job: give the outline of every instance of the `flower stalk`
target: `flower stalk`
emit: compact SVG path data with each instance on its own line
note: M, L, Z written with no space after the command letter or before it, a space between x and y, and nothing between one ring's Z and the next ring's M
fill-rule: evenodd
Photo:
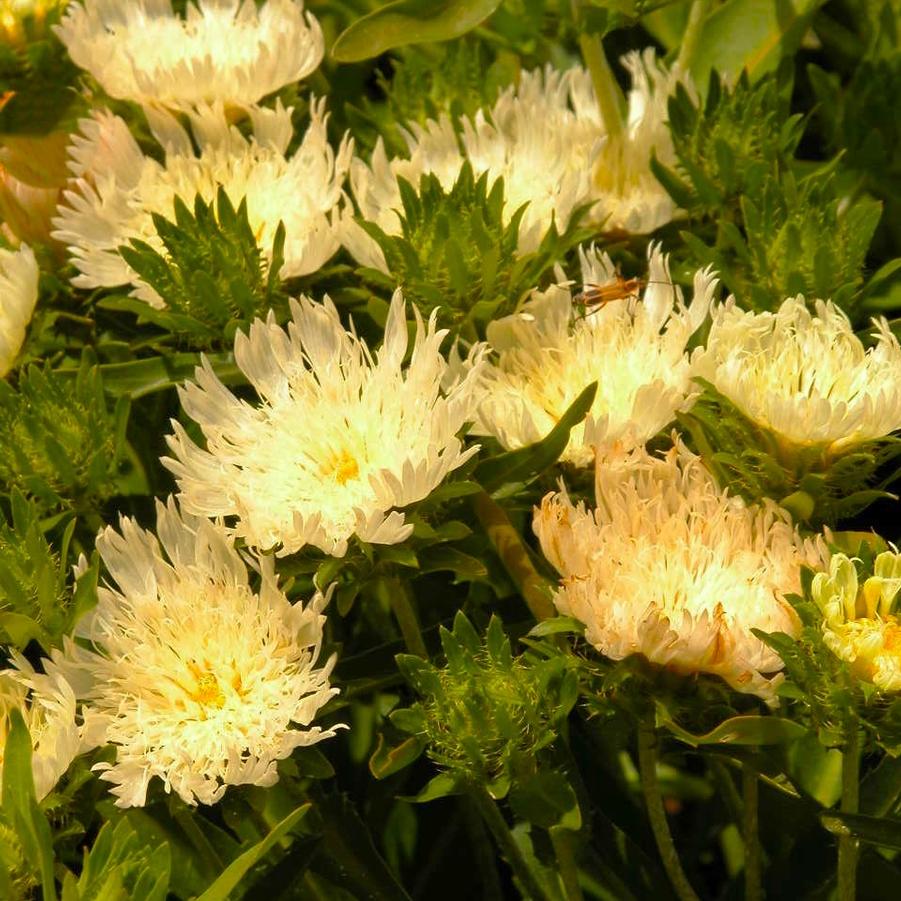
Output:
M427 659L429 655L423 638L417 614L409 587L407 582L400 578L390 577L380 581L380 585L388 601L404 640L406 647L411 654Z
M690 8L689 15L677 60L677 66L684 71L689 70L694 59L701 34L703 24L710 10L711 0L694 0Z
M742 826L745 854L745 901L763 901L761 874L761 866L762 860L758 821L759 785L756 771L749 764L743 763L742 769L743 821Z
M640 780L651 827L665 871L680 901L699 901L699 897L693 889L682 867L668 824L657 777L657 758L658 738L652 710L639 724L638 737L638 756Z
M854 814L858 812L859 790L860 735L856 719L852 718L846 728L846 737L842 757L842 782L841 809L843 813ZM856 879L859 848L858 840L851 834L841 834L838 841L837 881L839 901L853 901L856 897Z
M536 901L551 901L551 897L547 892L537 874L533 872L524 856L497 805L483 785L472 785L469 790L469 794L472 798L482 818L495 840L501 852L517 878L526 898Z
M485 491L473 495L473 506L476 514L498 556L537 621L555 616L555 609L551 599L552 591L546 580L540 576L530 561L528 552L518 532L513 526L505 512Z
M590 73L603 123L610 140L615 141L622 133L625 127L624 114L625 100L604 52L600 38L596 35L584 33L579 36L579 46L586 65Z

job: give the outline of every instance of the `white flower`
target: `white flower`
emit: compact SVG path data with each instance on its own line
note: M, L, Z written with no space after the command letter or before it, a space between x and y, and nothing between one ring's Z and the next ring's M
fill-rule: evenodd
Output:
M81 730L76 721L76 699L71 687L53 662L46 659L42 661L45 673L36 672L25 658L16 652L11 652L14 667L0 671L0 787L2 787L2 771L12 709L19 709L29 730L32 746L32 768L36 795L39 801L48 794L67 770L75 757L87 748L83 747Z
M13 366L24 341L26 329L32 317L38 296L39 269L32 250L24 243L16 252L0 248L0 376L5 376Z
M136 284L135 295L159 307L160 299L129 267L116 250L131 239L141 239L162 250L152 222L153 212L172 219L174 199L179 196L191 210L197 194L211 202L222 185L235 207L246 198L250 223L262 248L269 251L280 220L286 231L282 278L315 272L339 247L337 216L346 199L341 187L353 148L346 136L336 154L327 141L324 101L311 103L311 121L299 148L290 158L284 155L292 136L291 111L278 104L275 110L253 109L253 137L246 139L230 124L220 104L191 112L192 129L201 152L195 154L188 134L171 115L160 110L149 112L150 123L165 152L165 164L144 155L122 119L105 111L81 122L81 135L73 138L70 166L75 179L56 218L54 237L67 245L80 274L72 280L77 287L90 288Z
M294 751L335 734L311 724L318 710L339 690L328 685L334 657L316 669L323 633L325 597L318 593L306 604L291 604L278 587L272 557L258 559L261 586L257 594L249 584L247 568L224 530L214 522L180 514L171 498L167 507L157 503L157 538L126 517L120 521L121 535L109 527L98 536L97 547L114 583L98 588L98 604L77 626L77 634L91 642L93 651L69 643L64 657L97 741L115 746L116 762L98 764L120 807L143 806L150 779L158 777L187 804L218 802L229 785L250 784L268 786L277 782L277 762Z
M894 692L901 690L901 622L892 610L895 599L901 589L901 555L892 551L880 553L874 561L874 573L860 586L854 562L843 554L835 554L829 562L829 572L819 572L812 581L811 594L824 616L822 626L825 643L837 656L851 665L851 669L858 677L871 682L883 691Z
M565 230L576 207L592 204L591 218L610 230L647 233L670 221L676 213L675 205L649 169L652 151L667 165L676 160L667 123L667 100L679 80L691 87L677 71L666 72L656 61L652 48L641 55L634 51L622 59L632 76L627 122L619 136L611 136L601 117L589 72L578 67L562 72L549 67L522 74L519 84L505 89L490 111L479 111L474 118L463 118L459 136L447 115L410 128L405 134L410 158L388 159L381 141L376 145L369 165L355 158L351 167L351 187L363 218L376 224L389 234L399 234L401 199L397 181L401 177L418 189L421 175L433 172L447 191L454 184L465 161L469 160L477 177L488 172L489 183L504 177L506 222L523 204L527 204L519 229L519 252L536 250L553 219L559 231ZM361 264L385 269L385 262L375 242L352 221L347 221L344 243Z
M489 324L487 339L498 355L486 366L480 384L476 434L492 434L509 450L543 439L577 397L591 382L597 382L597 395L585 421L574 428L561 459L584 467L593 461L596 448L627 450L642 445L669 423L694 398L687 342L706 316L717 281L708 269L695 274L693 300L686 306L681 289L672 284L665 257L653 244L649 249L648 279L645 289L581 312L567 287L558 286L529 300L519 312ZM593 249L580 253L585 290L614 288L621 283L608 256Z
M545 497L535 515L534 527L544 553L564 578L554 600L559 611L585 623L587 641L614 661L636 653L679 674L708 673L719 675L735 689L773 701L775 683L770 677L783 667L779 656L751 633L752 628L795 635L801 626L785 594L800 591L800 564L819 565L827 556L822 539L800 539L787 513L768 501L764 507L751 506L718 490L699 458L679 446L660 459L640 450L616 465L597 466L597 510L573 504L564 493Z
M157 103L176 108L218 102L238 106L250 105L287 84L298 81L316 69L323 56L323 36L318 22L308 13L304 17L302 0L268 0L258 7L254 0L200 0L188 4L184 19L174 13L169 0L88 0L69 4L65 17L55 30L75 63L89 72L110 96L142 103Z
M589 71L581 68L570 70L570 101L582 128L589 126L588 133L603 136L598 152L592 156L592 176L589 198L595 201L590 217L608 231L642 234L650 233L673 219L677 213L677 206L651 171L650 163L653 152L664 165L673 166L676 160L668 124L668 100L680 82L693 95L695 90L688 77L677 68L667 70L657 61L653 47L642 52L633 51L621 59L631 75L632 86L627 98L628 110L622 133L610 135L601 115Z
M549 68L523 73L519 85L507 88L489 112L479 111L473 119L464 118L459 138L447 115L422 125L414 124L406 135L410 159L397 158L389 161L381 141L376 144L369 166L358 158L352 161L350 178L352 190L363 217L379 225L387 234L399 234L401 225L396 211L402 207L397 179L405 179L418 191L421 175L432 172L447 191L453 186L465 161L470 161L476 178L487 172L490 185L501 176L504 180L504 219L506 223L522 205L528 203L519 227L519 252L524 253L536 249L553 220L560 231L565 229L575 208L588 200L590 184L589 145L600 137L587 138L567 103L568 75ZM362 264L386 269L375 242L351 222L344 237L346 246Z
M884 319L875 320L875 345L866 350L843 312L832 304L817 300L813 314L801 296L786 300L776 312L753 313L740 310L733 299L714 309L707 349L696 358L696 374L706 379L749 418L795 445L823 445L831 455L858 443L881 438L901 427L901 347Z
M198 515L236 517L235 532L253 547L292 553L309 544L341 557L352 534L372 543L393 544L405 540L413 530L400 511L392 510L423 499L451 472L476 453L477 447L464 450L457 433L471 414L471 390L478 364L445 395L439 388L448 366L439 349L447 330L436 330L434 313L426 326L416 313L416 335L408 367L401 367L409 344L403 297L396 291L389 312L382 346L375 358L356 334L345 332L333 303L316 304L305 297L293 305L293 321L285 332L270 315L268 322L254 321L247 335L237 334L234 359L258 393L261 402L254 406L234 396L220 383L207 362L196 371L197 382L179 390L183 408L201 427L208 449L197 447L177 422L168 443L176 458L162 461L176 476L183 508Z

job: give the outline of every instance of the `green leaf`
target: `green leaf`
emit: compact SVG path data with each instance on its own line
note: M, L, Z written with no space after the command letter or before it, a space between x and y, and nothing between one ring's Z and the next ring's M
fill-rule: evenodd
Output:
M226 901L248 871L270 851L277 843L281 841L308 812L313 805L306 803L294 810L274 827L264 839L232 861L210 887L200 895L197 901Z
M54 858L50 825L38 805L35 793L32 765L32 743L29 731L20 711L14 707L7 716L10 724L5 743L2 776L2 808L5 817L13 826L31 865L40 875L44 901L53 901L57 898L53 870Z
M455 574L454 584L466 581L471 581L483 578L487 575L487 569L481 561L474 557L447 545L429 547L419 552L420 569L422 573L427 573L439 571L451 571Z
M658 705L658 722L670 731L678 738L693 747L705 745L744 745L757 746L785 744L798 740L806 734L804 727L790 720L774 716L741 716L730 718L709 732L699 735L691 733L679 726Z
M375 57L390 49L410 44L450 40L465 34L494 12L501 0L404 0L395 0L356 21L339 36L332 47L331 54L336 61L344 63L357 62Z
M369 761L369 770L376 779L383 779L392 774L401 770L410 765L422 755L425 746L417 736L410 737L399 745L390 748L383 733L378 735L377 746Z
M555 427L540 441L517 450L501 454L480 462L474 471L474 479L490 494L504 485L528 482L534 479L557 461L568 443L571 430L584 419L591 407L597 391L597 382L586 387L565 412Z
M457 779L449 773L441 773L431 779L427 784L416 796L406 799L417 803L425 803L458 793Z
M731 79L736 79L744 68L754 79L775 69L783 55L791 54L797 48L813 14L823 0L727 0L713 11L702 26L691 68L695 83L701 85L706 84L712 68Z
M557 616L544 620L531 629L528 633L530 637L540 638L558 634L576 634L580 635L584 634L585 628L585 624L573 617L565 616Z
M879 817L873 817L860 814L852 814L834 811L820 815L820 822L827 831L838 836L852 836L866 843L888 848L901 849L901 821Z
M579 829L581 825L581 817L576 796L566 777L561 772L540 772L524 782L514 785L509 794L510 805L517 816L535 825L548 829L557 825L564 825L572 829Z
M193 353L177 353L169 355L158 355L150 358L119 363L104 364L99 367L103 376L104 386L113 396L128 395L135 399L169 388L193 377L195 370L200 363L200 355ZM237 366L231 353L205 355L219 378L227 385L241 384L246 381L242 372ZM59 370L66 373L71 370Z

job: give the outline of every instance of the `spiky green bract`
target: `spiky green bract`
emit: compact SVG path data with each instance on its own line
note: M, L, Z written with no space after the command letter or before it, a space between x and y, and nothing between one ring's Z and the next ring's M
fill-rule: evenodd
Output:
M788 296L799 294L831 300L851 313L862 285L865 258L882 212L882 203L867 197L849 198L835 174L836 162L829 163L802 177L796 174L797 163L792 159L803 129L801 117L788 115L789 84L775 75L752 87L744 76L732 90L725 90L714 75L703 112L681 88L669 103L669 120L678 161L677 172L653 162L654 172L676 202L694 217L712 220L710 228L681 233L697 264L714 266L727 288L754 310L773 310Z
M669 122L678 163L678 173L654 161L655 172L682 208L693 215L713 215L726 211L734 220L742 196L756 193L764 182L782 169L797 147L802 131L801 116L789 116L790 85L783 79L768 77L752 86L745 71L732 89L723 84L719 75L713 71L703 109L680 83L668 103Z
M146 836L141 836L129 822L123 819L114 824L109 821L104 824L92 845L89 853L85 852L83 868L78 879L69 871L63 880L63 897L75 901L104 898L140 898L149 901L165 901L169 888L171 865L171 851L168 842L148 843Z
M493 797L504 796L515 778L527 778L538 767L536 755L553 743L577 697L577 676L565 656L543 659L530 653L514 657L500 619L492 616L484 641L461 611L457 613L452 630L441 628L441 640L447 663L441 668L413 655L398 655L398 666L422 700L408 709L398 710L390 717L394 726L424 742L429 758L462 784L489 786Z
M198 194L192 212L178 196L174 197L174 222L155 212L152 217L155 229L165 248L165 255L159 253L147 242L133 239L130 246L120 247L119 252L128 264L161 298L166 307L157 309L137 299L120 298L104 301L105 306L128 310L199 347L230 345L238 328L247 327L254 318L264 318L271 308L281 322L287 317L287 294L282 290L279 273L283 260L285 230L281 224L275 233L270 264L259 247L249 221L246 199L235 209L224 189L220 187L215 202L207 202Z
M46 510L68 507L78 510L96 509L98 504L113 494L123 452L129 405L127 398L121 398L113 410L107 401L99 368L87 353L77 370L54 370L48 367L28 366L15 388L9 382L0 382L0 430L4 436L0 449L0 491L7 494L16 488Z
M427 47L411 47L404 50L400 59L395 61L393 75L390 81L380 77L380 85L386 93L387 106L395 121L400 123L421 122L437 118L443 113L473 116L481 109L491 107L501 89L515 79L516 71L509 61L506 67L501 59L493 62L487 44L470 36L457 42Z
M519 208L504 224L504 185L502 177L489 184L487 171L476 180L471 166L467 161L450 191L444 191L436 174L424 174L417 189L403 179L398 179L402 202L400 235L389 235L377 225L359 218L358 222L378 244L384 256L390 277L370 269L361 270L364 277L384 286L402 285L406 298L414 303L425 317L439 307L439 323L467 336L482 335L489 321L511 312L520 298L530 291L564 254L586 236L575 224L580 216L574 213L567 231L561 235L552 222L537 251L517 256L519 224L526 207Z
M695 451L702 457L720 485L752 502L770 498L789 510L795 519L817 528L824 524L833 525L858 514L879 498L893 497L886 489L899 477L898 466L893 464L901 455L901 440L891 436L854 445L844 453L830 455L827 445L798 446L779 439L776 434L750 420L727 398L704 379L696 379L704 390L689 412L678 414L678 419Z
M90 589L91 579L79 580L73 593L68 582L69 569L68 550L76 522L70 520L59 541L51 544L40 524L40 510L37 504L27 500L15 489L10 497L11 515L8 522L0 516L0 640L23 650L33 638L47 651L53 646L60 646L63 635L70 634L72 626L92 601ZM92 571L96 582L96 567Z
M893 256L901 235L901 124L896 114L898 97L901 92L901 56L897 52L896 40L889 38L890 30L877 25L877 32L881 32L891 42L892 52L884 58L863 59L848 84L843 85L839 73L832 73L813 65L808 68L808 76L818 102L814 117L830 153L842 154L841 166L857 180L858 188L882 200L886 207L875 242L882 254Z

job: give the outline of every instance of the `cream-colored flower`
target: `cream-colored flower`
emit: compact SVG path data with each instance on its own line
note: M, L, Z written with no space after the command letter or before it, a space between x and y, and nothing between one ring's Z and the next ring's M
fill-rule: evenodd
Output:
M4 755L12 710L19 710L29 730L32 746L32 767L36 796L40 801L52 790L77 755L88 748L83 747L81 729L76 720L76 699L71 687L53 662L43 659L44 673L36 672L26 659L16 652L12 652L13 667L0 671L0 787L2 787L2 774Z
M607 229L647 234L670 220L676 212L675 205L649 169L652 151L667 165L675 161L667 120L667 99L683 76L662 69L651 49L642 54L632 53L622 59L632 77L633 87L629 94L627 122L617 136L609 135L598 107L589 72L579 67L562 72L550 68L523 73L518 85L505 89L492 108L463 119L459 135L447 115L405 132L409 157L389 160L380 141L368 165L358 158L352 162L350 181L362 218L375 223L388 234L399 234L401 200L397 179L402 178L418 188L421 175L433 172L447 191L468 159L476 176L488 173L489 182L504 177L506 221L524 204L528 204L520 224L519 252L534 251L553 221L562 232L577 207L591 204L591 218ZM385 262L375 242L351 221L347 221L344 242L360 264L385 269Z
M544 438L576 398L592 381L598 384L594 403L585 421L574 428L561 459L584 467L593 461L596 448L626 450L642 445L674 419L675 413L689 405L694 396L686 344L706 316L717 281L708 269L696 273L692 301L685 305L681 289L672 284L666 259L657 247L650 246L646 288L583 311L563 285L535 295L519 312L489 324L487 337L497 356L486 366L480 384L475 433L494 435L506 449L514 449ZM580 252L585 290L612 289L621 283L608 256L592 248Z
M487 172L490 184L500 177L504 178L504 218L507 222L523 204L527 204L519 229L519 250L523 253L536 249L553 220L559 230L565 229L576 207L587 202L590 185L590 145L600 137L588 138L567 103L570 76L550 68L523 73L519 85L506 88L490 111L479 111L474 118L464 118L459 136L447 115L421 126L414 123L405 135L410 157L389 160L379 140L369 165L355 158L351 166L350 183L362 217L379 225L388 234L399 234L401 201L398 179L402 178L418 189L422 174L433 173L447 191L457 179L464 162L469 161L477 178ZM377 245L351 221L346 227L345 244L361 264L386 268Z
M55 214L61 194L60 189L35 187L20 181L12 175L0 164L0 216L4 237L16 245L23 241L30 244L50 242L51 221Z
M110 96L144 104L157 103L176 108L219 102L244 107L316 70L322 58L324 47L321 27L311 14L304 15L302 0L267 0L259 6L252 0L198 0L188 3L184 18L174 13L170 0L88 0L71 4L56 31L75 63L89 72Z
M68 643L64 661L85 707L95 741L115 747L116 762L97 764L121 808L144 805L149 781L155 777L188 804L218 802L229 785L250 784L268 786L277 782L277 762L298 749L334 735L335 730L310 725L320 708L339 691L328 684L335 657L316 668L323 637L325 597L317 592L309 602L291 604L278 586L271 556L253 561L262 579L258 593L250 586L246 565L219 524L180 513L171 498L167 507L157 503L157 538L126 517L120 521L121 534L108 527L98 537L97 548L114 583L98 588L98 605L77 625L77 634L91 643L91 650Z
M829 562L829 572L819 572L813 579L810 593L824 615L823 632L825 643L840 658L850 664L853 672L861 678L871 682L884 691L901 691L901 621L891 609L901 587L901 553L885 552L878 555L874 563L874 574L860 586L854 562L843 554L835 554Z
M33 251L24 243L16 252L0 248L0 377L5 376L13 366L24 341L26 329L32 317L38 296L39 270Z
M621 58L630 75L632 86L628 94L626 120L620 134L610 134L601 114L589 72L581 67L570 71L570 101L582 128L602 137L599 151L592 156L592 178L589 198L595 201L591 214L593 220L603 225L604 230L637 234L650 233L673 219L678 211L675 203L650 170L652 153L666 166L675 166L676 158L668 125L668 100L680 82L693 95L694 88L688 76L675 67L668 70L657 61L654 49L649 47L642 53L634 51Z
M346 199L342 188L353 146L346 136L336 153L328 143L324 100L311 103L311 121L298 150L288 158L285 154L292 136L291 111L278 104L274 110L252 109L253 136L248 140L229 122L221 105L199 109L190 114L193 133L201 152L195 153L189 135L168 112L149 111L150 124L165 153L165 164L144 155L122 119L105 111L81 122L81 134L73 139L70 165L75 180L55 221L54 238L67 245L80 274L72 280L79 288L113 287L131 283L137 286L133 294L158 307L162 303L157 294L139 279L116 250L131 239L141 239L162 250L151 219L154 212L172 219L176 196L192 209L197 194L212 202L221 185L236 206L246 198L250 223L263 250L270 251L279 222L284 222L286 235L281 275L286 278L317 271L339 247L338 215Z
M471 414L472 384L479 371L478 364L446 394L440 388L448 366L439 349L447 330L437 330L434 313L425 326L416 312L416 335L408 367L402 365L409 344L404 300L398 290L392 300L381 349L374 357L355 333L345 331L331 300L319 305L304 297L292 306L293 318L286 332L272 319L252 323L248 335L239 332L235 342L235 360L261 398L256 406L236 398L222 385L207 362L196 371L196 382L179 391L183 408L199 425L206 439L206 450L196 446L178 422L168 442L175 458L162 461L176 476L183 508L195 514L235 518L234 531L253 547L292 553L309 544L341 557L353 533L366 542L393 544L405 540L413 530L398 508L425 498L447 475L471 457L478 448L464 449L457 434Z
M722 677L733 688L773 701L776 682L772 678L783 666L778 655L750 632L753 628L796 635L800 624L785 594L800 591L800 564L819 565L827 556L822 539L801 539L788 514L769 501L761 508L720 491L699 458L678 446L661 459L641 449L617 463L597 466L597 509L573 504L565 493L547 495L535 515L534 527L545 555L564 578L554 600L559 611L585 623L587 642L614 661L639 653L656 664L682 674L709 673Z
M901 427L901 347L884 319L875 320L875 346L865 350L844 313L834 305L817 300L813 314L800 296L786 300L776 312L753 313L741 310L732 298L712 312L712 326L705 351L697 356L695 374L708 380L749 418L792 444L811 446L822 445L827 454L837 453L852 445L888 435Z

